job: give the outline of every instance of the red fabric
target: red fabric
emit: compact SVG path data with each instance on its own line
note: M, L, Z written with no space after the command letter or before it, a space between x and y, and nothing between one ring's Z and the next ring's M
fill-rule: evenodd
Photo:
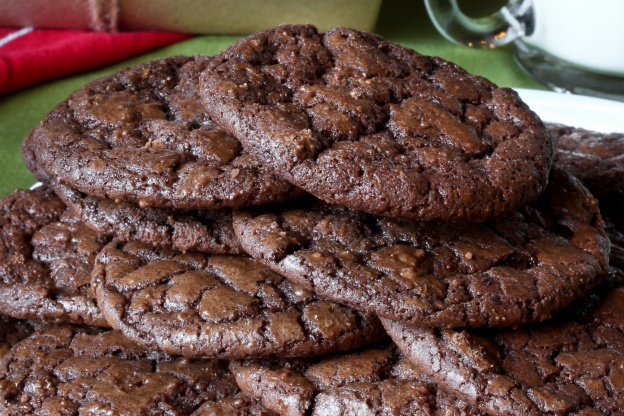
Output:
M191 35L166 32L142 32L104 33L84 31L35 29L10 41L5 36L16 35L20 29L10 28L0 28L0 94L48 80L91 69L123 59L153 49L190 38Z

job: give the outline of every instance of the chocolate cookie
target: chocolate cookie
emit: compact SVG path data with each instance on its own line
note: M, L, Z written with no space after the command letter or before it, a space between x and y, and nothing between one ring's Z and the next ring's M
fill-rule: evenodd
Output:
M22 149L27 167L42 180L52 180L93 196L138 203L142 207L172 207L180 209L200 209L250 205L288 199L302 191L264 171L254 159L241 149L240 143L213 124L204 111L198 98L197 85L199 74L212 58L204 56L164 58L132 67L85 85L56 107L25 140Z
M359 310L373 312L383 317L427 326L448 327L507 327L547 319L592 289L606 271L609 247L596 201L579 181L559 170L553 168L548 188L536 202L499 219L481 224L420 222L375 216L321 203L311 203L304 207L282 206L243 210L234 214L234 226L243 248L255 258L287 277L322 296Z
M611 243L611 250L609 256L609 261L611 265L623 270L624 270L624 227L612 221L610 218L605 218L605 230Z
M90 275L95 256L108 240L87 227L45 186L32 191L18 191L0 201L0 238L3 244L0 248L0 313L20 319L27 319L35 321L61 323L83 323L99 326L109 326L100 313L90 288Z
M611 242L610 264L624 270L624 213L622 209L624 205L624 134L615 133L607 134L556 124L546 124L553 138L555 150L554 160L556 165L581 180L586 187L598 198L601 213L605 221L605 230Z
M46 326L15 346L0 364L0 413L7 415L115 415L139 416L166 415L178 416L189 415L206 401L212 401L235 394L238 390L225 362L210 360L190 360L144 349L123 337L119 331L105 331L93 328L66 326Z
M308 356L351 349L376 341L385 336L376 317L360 313L318 297L247 257L190 253L182 254L167 250L161 250L136 242L125 243L113 242L104 248L97 258L92 277L92 284L98 304L107 320L114 328L122 330L127 337L149 347L156 347L168 353L190 357L221 358L235 358L285 356Z
M241 254L242 250L233 230L231 209L215 210L181 211L172 209L152 208L142 208L131 202L117 202L86 195L63 185L56 185L55 191L63 201L77 213L84 222L102 234L124 241L138 241L158 247L168 248L185 252L192 251L227 254Z
M276 414L267 410L260 405L252 401L246 396L242 394L239 394L234 396L225 398L214 402L208 402L203 405L198 410L194 412L192 416L276 416Z
M28 336L35 330L37 324L33 324L27 321L20 321L6 316L0 315L0 362L4 357L5 355L9 353L10 349L17 343Z
M611 192L624 192L624 133L615 133L607 134L556 124L548 124L547 127L553 138L554 152L554 160L556 164L581 180L586 187L596 196Z
M598 198L601 213L605 221L605 230L611 242L610 264L620 269L624 269L624 193L624 134L620 133L605 134L557 124L548 124L547 126L553 137L555 152L554 160L557 166L564 169L581 180L586 187Z
M352 352L310 359L298 359L266 361L252 360L232 363L230 367L242 392L268 409L282 416L305 416L390 415L401 416L424 415L454 416L465 415L483 415L475 408L437 389L434 385L423 380L422 376L402 355L393 345L388 347L375 347Z
M541 122L512 90L500 88L483 78L469 74L456 65L436 57L427 57L375 35L339 27L321 35L311 25L284 25L248 36L221 52L208 66L200 81L202 99L209 114L242 143L245 148L281 177L324 200L375 214L430 220L483 221L509 212L535 200L545 187L552 156L552 141Z
M32 190L17 190L0 200L0 273L6 276L12 264L16 265L20 262L19 254L29 251L30 240L37 231L44 226L58 220L66 209L65 205L55 195L51 190L43 186ZM18 273L28 273L24 270Z
M436 381L442 388L461 397L469 403L492 415L621 415L624 408L624 278L612 275L608 280L620 286L603 294L600 302L588 297L589 308L581 306L567 311L554 321L521 329L492 332L460 331L417 327L383 319L386 329L401 349L418 369Z
M84 323L100 326L109 326L99 312L90 288L90 274L95 256L107 241L82 223L46 186L31 191L17 191L0 202L2 209L0 233L3 244L0 250L0 313L20 319L59 323Z

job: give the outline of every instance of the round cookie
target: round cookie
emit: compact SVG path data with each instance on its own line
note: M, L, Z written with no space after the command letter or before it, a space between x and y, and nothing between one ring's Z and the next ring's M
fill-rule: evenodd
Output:
M218 400L235 394L238 390L226 363L213 360L190 360L144 349L123 337L119 331L104 331L97 328L66 326L46 326L15 346L0 364L0 413L7 415L112 415L143 416L164 415L179 416L190 415L206 401Z
M178 56L147 62L121 71L83 86L55 108L25 139L22 150L27 167L41 180L54 181L93 196L137 203L142 207L171 207L181 209L201 209L251 205L288 199L301 194L300 190L264 171L256 161L242 149L239 142L226 134L211 121L202 108L197 89L198 75L212 58L207 56L185 57Z
M97 257L92 277L92 286L103 314L113 328L122 330L127 337L146 346L160 349L168 353L195 358L238 358L284 356L308 356L351 349L376 341L386 336L376 317L358 312L318 297L247 257L190 253L182 254L167 250L161 250L136 242L125 243L113 242L106 246Z
M0 201L0 239L3 243L0 247L0 313L17 318L42 322L86 324L100 326L108 326L98 309L90 285L90 275L95 257L108 240L86 226L45 186L31 191L18 190Z
M416 367L450 393L461 397L469 403L492 415L620 415L624 406L624 274L614 269L606 281L617 288L612 289L607 285L589 296L584 303L563 313L556 320L529 327L498 332L474 332L417 327L383 319L384 326L400 348Z
M231 209L213 210L183 211L159 208L142 208L131 202L117 202L86 195L63 185L56 185L55 190L59 197L87 224L102 234L124 241L138 241L158 247L168 248L184 252L189 251L228 254L243 254L233 230Z
M495 220L481 224L420 222L376 216L322 203L297 204L244 210L234 213L234 227L243 248L255 258L290 279L336 302L383 317L425 326L446 327L508 327L547 319L593 288L606 271L609 247L596 201L577 179L553 168L548 188L535 203Z
M610 264L624 270L624 217L622 209L624 205L624 134L616 133L606 134L552 123L546 125L552 136L555 150L554 161L556 166L577 177L599 200L600 210L605 222L605 230L611 242L611 250L609 260Z
M324 200L374 214L430 220L459 221L482 221L502 215L533 201L545 189L552 156L551 139L540 120L512 90L500 88L483 78L469 74L456 65L436 57L428 57L372 34L345 28L336 28L322 35L310 25L285 25L255 33L237 42L217 55L202 75L200 82L202 98L207 111L216 122L240 140L244 147L279 176Z
M439 390L431 383L425 381L422 376L402 355L395 346L375 347L351 352L309 359L298 359L265 361L253 360L231 363L230 367L242 392L268 409L282 416L336 416L359 415L382 416L388 415L401 416L424 415L439 416L484 415L474 407Z
M616 133L606 134L558 124L547 124L547 128L553 137L554 155L553 160L555 164L581 180L586 187L597 197L607 193L624 191L624 133Z

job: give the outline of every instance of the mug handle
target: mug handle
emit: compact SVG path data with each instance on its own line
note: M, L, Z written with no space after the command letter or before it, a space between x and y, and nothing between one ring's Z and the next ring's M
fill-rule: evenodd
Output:
M510 0L508 4L490 16L479 18L470 18L461 11L456 0L424 0L429 15L436 28L445 38L454 43L475 48L493 48L507 44L524 35L529 35L533 30L534 23L532 7L532 0Z

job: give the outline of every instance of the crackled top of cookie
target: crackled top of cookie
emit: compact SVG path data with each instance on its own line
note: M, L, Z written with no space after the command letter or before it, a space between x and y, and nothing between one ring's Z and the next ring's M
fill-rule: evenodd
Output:
M28 336L36 329L37 324L26 321L17 320L4 315L0 315L0 362L4 357L5 355L9 353L10 349L17 343Z
M554 162L559 166L582 181L591 192L598 197L606 193L615 192L624 192L624 133L612 133L608 134L557 124L548 124L547 128L552 136L554 148Z
M457 66L437 57L427 57L375 35L339 27L321 35L311 25L284 25L248 36L223 51L211 62L201 78L202 99L209 114L241 142L245 148L281 177L326 201L377 214L432 220L482 221L508 212L533 201L545 187L552 156L552 142L541 122L512 90L499 88L486 79L469 74Z
M235 394L238 390L225 362L210 360L190 360L147 350L128 340L118 331L104 331L93 328L68 326L46 326L15 346L0 365L0 408L2 414L19 415L72 415L103 414L135 416L168 415L189 415L206 401L216 400Z
M33 191L17 191L0 202L3 208L0 214L0 238L3 244L0 248L0 313L18 318L44 322L65 323L83 323L100 326L108 326L99 312L90 288L90 276L95 256L108 240L89 228L46 187L40 187Z
M376 318L323 299L247 257L190 253L182 254L171 251L155 249L142 243L125 243L113 242L104 248L97 258L92 281L99 305L110 324L130 338L150 347L157 347L168 353L191 357L232 358L283 356L307 356L351 349L377 340L385 336Z
M83 221L101 233L122 241L140 241L157 247L168 248L184 252L189 251L228 254L241 254L241 249L233 230L231 209L184 211L160 208L142 208L136 204L128 202L117 202L86 195L67 186L57 184L54 189L61 199L78 214Z
M31 260L32 249L31 240L34 234L43 227L59 219L66 209L61 200L57 198L51 190L43 186L33 190L17 190L0 200L0 282L8 283L23 277L34 276L43 272Z
M457 395L490 414L539 415L592 415L596 414L619 415L624 407L624 273L613 269L604 286L599 288L574 308L569 309L552 321L529 327L499 332L456 331L413 327L389 320L383 320L386 329L401 349L417 368L449 392Z
M423 374L410 364L394 345L373 347L350 352L308 359L284 359L268 361L252 360L232 362L230 367L242 392L266 408L282 416L344 416L353 414L354 409L358 409L358 414L408 416L416 415L463 416L483 414L474 407L439 390L432 384L423 379Z
M234 216L234 226L243 248L255 258L292 280L334 301L388 318L436 327L506 327L547 319L592 288L606 271L609 247L596 201L577 179L553 168L548 188L535 203L498 219L483 224L419 222L375 216L321 203L311 203L304 207L288 205L239 211Z
M85 85L56 107L25 140L22 148L27 167L41 179L49 179L97 197L134 202L144 207L173 207L183 209L199 209L250 205L287 199L300 192L289 184L263 171L255 160L242 150L239 142L214 125L203 109L198 95L197 84L199 75L211 58L206 56L179 57L160 59L131 67Z
M62 201L47 187L42 186L32 190L17 190L0 200L0 256L5 265L10 254L28 251L28 245L32 237L41 227L58 220L66 208Z
M259 404L254 402L248 397L243 394L238 394L233 396L224 398L213 402L207 402L191 415L194 416L276 416L276 414L264 408Z
M555 165L576 177L598 198L601 214L604 219L606 232L612 245L609 259L610 264L624 270L624 217L622 208L624 204L624 134L615 133L607 134L551 123L546 125L552 136L555 149L554 161Z

